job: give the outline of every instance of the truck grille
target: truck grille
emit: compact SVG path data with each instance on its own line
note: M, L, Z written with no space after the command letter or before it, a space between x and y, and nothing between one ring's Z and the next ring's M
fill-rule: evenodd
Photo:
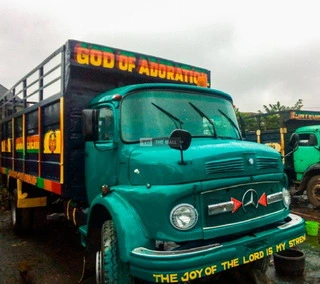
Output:
M213 229L217 235L219 230L222 228L237 224L241 227L241 224L247 224L247 226L252 226L254 221L262 220L266 217L284 211L282 192L278 190L279 182L275 181L270 181L268 182L258 182L239 185L225 188L221 188L207 191L201 194L202 213L205 218L203 218L203 227L205 231L213 233Z
M260 170L265 169L269 169L274 168L272 169L277 169L279 168L278 159L274 158L257 157L257 169Z
M205 165L206 174L212 174L229 172L231 171L235 172L240 172L244 171L244 163L242 158L235 158L237 159L232 159L213 161L207 162Z

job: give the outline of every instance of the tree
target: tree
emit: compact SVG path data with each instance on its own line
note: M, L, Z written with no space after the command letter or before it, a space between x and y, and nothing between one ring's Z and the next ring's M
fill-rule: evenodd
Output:
M301 99L299 99L295 104L294 106L290 107L282 105L281 104L279 101L275 104L269 104L268 106L264 105L263 106L265 113L280 112L280 111L289 110L298 110L302 108L303 106L303 100ZM258 111L259 113L263 113L264 112Z
M263 105L263 111L259 110L257 114L247 113L240 113L239 109L235 109L238 118L239 124L244 126L246 131L254 131L261 128L265 129L276 129L280 127L280 112L287 110L298 110L302 109L303 105L303 101L304 100L300 99L291 107L283 105L278 101L276 104Z

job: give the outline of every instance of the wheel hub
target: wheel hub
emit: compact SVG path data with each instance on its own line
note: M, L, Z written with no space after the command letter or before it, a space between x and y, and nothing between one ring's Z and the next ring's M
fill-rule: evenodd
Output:
M102 255L101 251L97 251L99 252L96 252L96 266L95 264L96 270L96 282L97 284L101 284L103 283L103 279L102 274L103 273L102 268L102 258L101 260Z

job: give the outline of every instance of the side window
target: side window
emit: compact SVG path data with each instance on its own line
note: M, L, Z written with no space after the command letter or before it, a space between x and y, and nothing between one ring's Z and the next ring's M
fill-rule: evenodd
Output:
M299 146L317 146L317 139L315 135L313 134L299 134Z
M99 114L99 140L113 140L114 138L114 121L113 112L111 108L107 107L105 108L101 108Z

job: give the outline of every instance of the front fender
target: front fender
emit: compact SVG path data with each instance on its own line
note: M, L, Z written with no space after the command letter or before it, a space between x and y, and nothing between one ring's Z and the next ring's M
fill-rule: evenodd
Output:
M148 233L136 212L132 206L116 192L112 190L112 192L105 196L99 195L93 200L90 211L88 220L95 220L93 219L99 216L95 216L95 208L102 206L107 212L111 217L114 223L115 228L117 235L117 239L120 259L125 262L128 261L130 252L136 247L145 246L150 247L151 243ZM102 211L98 210L100 212Z

